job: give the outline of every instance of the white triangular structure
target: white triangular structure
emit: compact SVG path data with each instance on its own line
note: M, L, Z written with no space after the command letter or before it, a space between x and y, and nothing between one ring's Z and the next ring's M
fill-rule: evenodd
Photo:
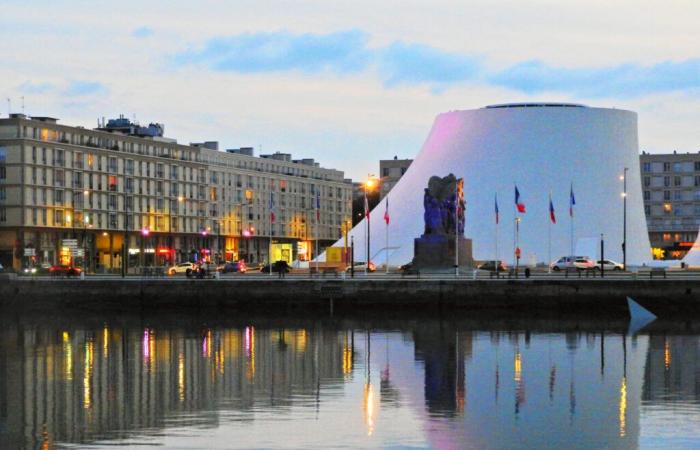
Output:
M451 173L464 180L465 210L465 236L473 240L473 256L477 261L500 259L509 262L513 261L515 217L519 216L519 246L522 255L521 262L529 261L532 254L541 262L551 244L552 259L570 254L572 224L574 240L584 236L604 236L606 240L605 257L622 261L620 239L623 235L623 204L620 196L623 186L619 178L627 167L627 265L639 265L649 259L650 249L642 194L637 131L637 115L630 111L565 104L530 103L491 106L479 109L447 112L438 116L421 150L403 176L387 195L392 206L390 244L399 248L389 257L392 265L406 264L414 257L414 239L424 234L424 191L431 176L444 177ZM381 218L385 205L382 201L370 215L370 257L385 245L386 224ZM364 218L349 233L348 240L354 239L356 261L367 259L367 222ZM515 184L527 209L525 214L516 214L514 200ZM569 214L570 189L572 185L575 195L573 225ZM550 226L549 197L551 192L557 223ZM497 194L500 208L500 223L496 226L494 198ZM343 246L346 239L340 239L334 246Z
M645 326L657 319L657 316L642 306L630 297L627 297L627 301L630 315L630 320L628 332L630 335L635 334Z
M683 263L685 263L686 267L700 266L700 234L699 232L695 242L691 248L682 260Z

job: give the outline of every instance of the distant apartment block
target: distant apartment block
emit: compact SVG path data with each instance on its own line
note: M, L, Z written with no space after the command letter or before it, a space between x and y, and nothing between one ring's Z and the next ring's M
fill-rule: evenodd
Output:
M380 166L379 170L381 187L380 188L380 198L382 198L395 186L398 181L406 172L413 161L412 159L399 159L395 155L394 158L389 160L380 160Z

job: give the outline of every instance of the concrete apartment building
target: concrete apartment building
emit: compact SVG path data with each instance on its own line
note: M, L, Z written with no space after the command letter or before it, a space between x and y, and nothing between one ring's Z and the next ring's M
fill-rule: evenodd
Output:
M219 151L217 142L184 145L163 136L163 126L156 123L143 128L122 117L102 124L96 129L62 125L54 118L12 114L10 118L0 119L0 264L17 269L32 264L72 263L90 270L122 268L122 259L128 258L127 267L168 264L205 259L216 261L246 259L250 264L269 261L269 235L273 237L272 260L307 260L313 257L314 241L318 239L320 249L340 238L344 224L351 216L352 185L340 171L322 168L311 159L293 160L289 154L278 153L254 157L252 148ZM320 199L320 219L316 227L316 195ZM271 228L269 222L271 201L275 217Z
M668 259L678 259L683 257L693 244L697 236L700 225L700 153L650 154L642 151L640 159L645 211L650 241L655 257L662 257Z
M380 176L380 198L383 198L393 187L404 174L413 161L412 159L399 159L395 155L393 159L385 160L380 160L379 172Z

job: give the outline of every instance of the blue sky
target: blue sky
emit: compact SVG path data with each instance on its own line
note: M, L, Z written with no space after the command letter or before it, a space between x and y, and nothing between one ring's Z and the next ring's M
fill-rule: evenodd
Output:
M614 3L538 0L527 2L491 1L374 2L242 1L229 5L207 0L194 4L182 1L138 3L127 0L117 8L108 3L36 1L33 9L18 1L4 0L0 24L0 37L13 44L2 47L5 64L0 67L0 94L13 100L15 111L24 95L28 114L55 116L70 124L92 126L98 117L125 114L143 121L165 122L167 134L183 142L218 139L224 147L257 146L265 152L278 150L319 160L323 165L342 169L355 179L377 171L379 158L411 157L418 152L437 113L513 101L570 101L597 106L625 108L639 112L640 148L651 151L700 151L700 72L700 32L693 18L700 17L700 3L684 1L646 2L643 9L634 1L620 0Z

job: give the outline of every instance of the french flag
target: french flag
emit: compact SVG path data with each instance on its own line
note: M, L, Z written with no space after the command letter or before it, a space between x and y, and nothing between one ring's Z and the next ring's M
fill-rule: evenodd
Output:
M388 197L387 197L385 205L384 222L385 220L386 225L389 225L390 221L389 211L388 206Z
M574 212L573 208L576 203L573 189L573 185L571 183L570 194L570 207L569 209L570 217L572 217L574 216Z
M520 194L516 184L515 189L515 204L518 212L520 213L524 213L526 212L525 205L520 199Z
M275 213L274 210L273 193L271 192L270 192L269 206L270 212L270 222L274 224L276 219Z
M551 193L550 195L549 202L549 208L550 220L552 224L556 224L556 219L555 212L553 204L551 197Z
M498 224L499 224L499 210L497 198L497 193L495 196L495 223Z

